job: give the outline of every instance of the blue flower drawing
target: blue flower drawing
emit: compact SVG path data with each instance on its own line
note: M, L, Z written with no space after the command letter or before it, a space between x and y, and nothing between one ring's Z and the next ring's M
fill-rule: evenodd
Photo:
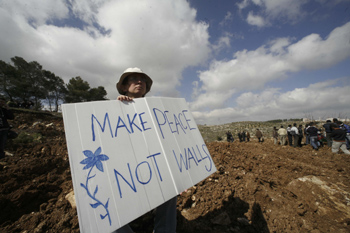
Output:
M92 208L96 209L97 207L101 206L105 209L106 213L105 215L100 214L101 219L105 219L108 215L109 223L111 226L111 220L108 208L109 198L105 204L100 201L96 196L98 192L98 186L97 184L94 191L92 195L89 189L88 183L90 179L95 178L96 174L91 176L91 172L95 166L99 171L104 172L102 161L105 161L109 159L108 155L101 154L101 147L98 147L94 153L92 151L88 150L84 150L83 153L87 158L86 158L79 163L82 164L86 164L83 169L83 170L90 169L88 173L88 175L85 184L81 183L80 185L86 190L88 196L95 202L94 204L90 204Z

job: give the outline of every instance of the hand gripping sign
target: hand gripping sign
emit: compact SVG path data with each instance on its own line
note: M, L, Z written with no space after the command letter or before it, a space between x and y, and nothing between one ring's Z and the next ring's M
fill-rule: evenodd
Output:
M62 109L71 171L81 232L112 232L191 187L216 171L213 161L184 99L168 98L140 98L131 102L113 101L105 101L71 104L63 104Z

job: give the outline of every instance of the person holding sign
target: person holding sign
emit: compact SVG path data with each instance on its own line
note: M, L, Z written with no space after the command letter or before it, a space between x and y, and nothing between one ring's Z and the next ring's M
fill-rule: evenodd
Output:
M136 67L126 69L121 76L118 83L116 85L118 91L121 95L117 97L117 100L124 101L131 101L135 98L141 98L145 96L150 90L153 82L151 78L140 69ZM176 209L177 197L175 197L159 206L155 209L156 215L154 221L154 233L176 233ZM129 225L126 225L121 228L115 231L115 233L132 233L133 231Z

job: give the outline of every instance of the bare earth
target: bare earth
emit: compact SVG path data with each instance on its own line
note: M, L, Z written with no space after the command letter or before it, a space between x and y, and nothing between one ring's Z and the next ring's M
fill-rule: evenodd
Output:
M297 148L286 146L277 146L269 139L260 144L254 138L252 142L244 143L211 142L206 144L219 171L178 197L178 232L313 232L350 232L350 157L343 154L332 154L329 148L324 147L317 151L312 150L310 145ZM77 212L71 205L66 196L73 191L62 119L48 115L18 112L13 123L16 132L41 133L43 137L37 142L21 144L9 141L7 151L14 155L0 160L0 232L79 232ZM152 232L152 211L136 220L131 224L136 232Z

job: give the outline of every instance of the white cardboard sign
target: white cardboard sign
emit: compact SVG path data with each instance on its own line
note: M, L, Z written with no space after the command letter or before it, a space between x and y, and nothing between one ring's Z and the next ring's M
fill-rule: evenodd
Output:
M71 171L81 232L112 232L170 199L204 179L216 171L213 161L184 99L170 98L141 98L130 102L124 102L116 100L70 104L63 104L62 109Z

